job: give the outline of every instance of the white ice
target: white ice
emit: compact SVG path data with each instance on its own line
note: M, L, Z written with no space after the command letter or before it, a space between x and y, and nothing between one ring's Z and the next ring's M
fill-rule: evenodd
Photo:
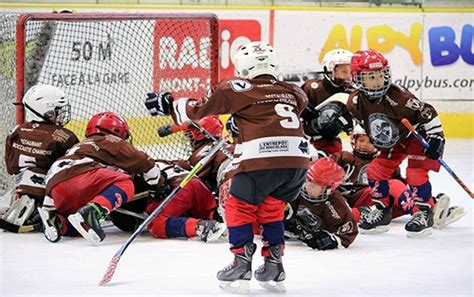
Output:
M108 227L106 240L98 246L91 246L81 238L63 238L59 243L53 244L46 241L41 234L13 234L0 232L0 274L0 296L127 296L223 296L216 279L216 272L231 261L232 257L225 242L206 244L192 240L158 240L145 233L141 235L131 244L122 257L112 281L106 286L99 288L98 284L112 257L129 235ZM359 235L351 248L321 252L313 250L299 243L289 242L285 251L284 264L287 274L287 296L446 296L473 296L473 201L446 171L442 168L440 172L430 174L435 193L443 192L451 196L451 204L463 206L469 213L466 217L442 230L434 230L432 237L420 239L407 238L403 227L409 217L403 217L394 221L389 232L381 235ZM472 140L448 139L445 160L470 188L474 188L473 168L474 144ZM271 295L252 280L249 294L258 296ZM255 255L253 264L255 268L262 263L261 256Z

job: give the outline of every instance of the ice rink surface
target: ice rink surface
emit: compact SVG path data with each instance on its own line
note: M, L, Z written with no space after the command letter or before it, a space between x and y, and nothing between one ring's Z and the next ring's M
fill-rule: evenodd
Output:
M13 234L0 232L0 296L172 296L224 296L216 279L216 272L231 262L232 258L226 241L206 244L193 240L158 240L145 233L139 236L128 248L120 261L113 279L107 286L99 287L98 283L113 255L130 234L118 232L114 227L105 229L108 237L98 246L91 246L81 238L64 238L56 244L48 243L42 234ZM389 232L377 235L359 235L350 248L327 251L315 251L297 242L288 242L283 263L287 273L287 296L473 296L474 270L473 246L474 202L442 167L439 174L431 173L434 194L443 192L451 196L451 205L461 205L469 212L464 218L442 230L434 230L431 237L420 239L407 238L404 228L408 215L393 221ZM473 166L474 152L474 140L447 139L445 160L470 188L474 188ZM253 280L250 286L250 296L276 295L263 289ZM263 262L257 251L253 261L254 269ZM260 238L255 239L261 247Z

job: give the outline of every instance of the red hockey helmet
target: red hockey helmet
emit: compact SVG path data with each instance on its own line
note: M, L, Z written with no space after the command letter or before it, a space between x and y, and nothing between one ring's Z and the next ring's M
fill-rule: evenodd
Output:
M351 69L354 83L358 89L359 89L370 99L374 99L379 98L386 94L391 84L391 74L388 60L379 52L372 50L360 50L355 52L351 60Z
M129 136L129 128L126 120L122 117L112 112L102 112L93 116L89 121L86 128L85 136L88 137L95 134L112 134L126 140Z
M221 138L224 125L221 121L218 116L213 115L207 116L196 122L207 131L208 131L210 135L217 139ZM206 139L205 135L198 129L190 125L190 128L186 132L188 136L192 141L197 142Z
M326 186L331 188L331 192L335 190L342 182L344 177L345 172L333 159L329 157L320 158L310 163L306 178L308 181L316 183L320 185Z

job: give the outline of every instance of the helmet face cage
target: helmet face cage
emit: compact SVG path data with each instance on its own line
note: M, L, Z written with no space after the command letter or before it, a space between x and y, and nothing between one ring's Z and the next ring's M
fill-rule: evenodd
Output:
M332 191L331 187L327 186L324 189L322 194L316 197L312 196L307 192L306 187L304 184L300 192L300 194L304 199L312 203L322 203L328 200L330 195Z
M380 70L374 71L364 71L353 73L353 77L354 83L358 89L362 91L369 99L375 99L384 96L387 92L391 84L391 75L390 66ZM368 81L378 79L383 79L383 83L380 87L370 86L368 85Z
M257 41L245 44L238 49L234 58L235 74L238 77L246 79L252 79L261 75L270 75L277 79L280 73L278 59L274 48L270 45L263 42Z
M361 137L367 137L370 142L370 138L364 133L359 133L355 134L351 134L351 145L353 152L353 154L363 159L372 159L378 154L378 150L372 144L372 149L368 149L367 147L362 148L357 146L357 140Z
M331 82L334 86L339 87L351 87L352 83L351 79L345 80L347 79L341 79L336 77L335 73L336 69L339 65L351 65L351 59L353 55L350 51L343 49L336 49L326 53L323 59L322 64L323 69L324 73L323 74L326 79Z
M65 93L59 88L49 85L35 85L26 92L23 98L23 106L25 107L26 117L26 121L48 122L57 125L64 126L71 120L71 110L69 102L65 97Z

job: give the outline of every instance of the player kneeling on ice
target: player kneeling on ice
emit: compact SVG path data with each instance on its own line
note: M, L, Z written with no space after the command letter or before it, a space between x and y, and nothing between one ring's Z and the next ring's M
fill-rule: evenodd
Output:
M312 162L309 167L306 178L306 182L301 190L297 199L287 205L285 224L286 234L291 237L295 237L303 242L313 249L324 250L334 249L342 246L346 248L354 241L358 233L357 224L351 211L347 205L342 195L337 189L344 177L344 171L333 159L325 157Z
M47 171L56 159L64 155L68 149L79 141L73 132L63 127L70 121L70 106L64 92L56 87L48 85L37 85L30 88L24 96L22 102L26 116L26 122L15 127L6 138L5 153L5 162L8 173L12 175L15 185L15 200L8 210L0 220L0 227L11 232L20 232L37 231L41 229L41 221L36 208L42 206L45 193L45 179Z
M45 200L44 208L40 209L41 218L45 227L45 237L52 242L58 241L62 235L74 236L80 233L84 238L93 243L104 241L105 234L100 225L100 221L110 212L129 200L134 195L134 187L131 174L141 174L147 183L153 186L157 186L160 178L160 169L148 155L136 149L127 140L130 136L128 125L124 118L112 112L102 112L93 116L88 123L85 134L86 139L72 147L65 156L59 159L51 166L46 179L46 193L51 199Z
M371 196L376 207L367 215L363 219L359 226L361 230L369 230L379 228L385 228L390 222L392 216L389 197L390 187L388 181L393 173L404 160L408 158L408 163L406 173L406 180L412 192L415 203L413 216L405 226L408 237L419 237L431 235L433 224L433 210L434 202L432 194L432 189L428 174L430 170L438 172L441 164L436 160L443 154L445 140L442 126L436 111L430 104L421 101L406 89L391 82L391 74L388 62L382 54L372 50L360 50L355 53L351 61L351 65L354 83L358 89L350 95L347 105L348 109L365 130L376 148L380 150L380 154L368 165L367 170L368 181L371 188ZM405 118L415 126L428 140L429 148L425 149L415 137L401 122Z
M252 222L257 221L262 227L264 264L255 271L255 277L262 286L271 290L283 291L285 276L282 261L284 245L284 231L283 220L285 203L295 199L304 181L309 161L309 143L305 138L299 118L300 114L307 104L307 97L301 89L296 86L278 80L279 65L275 51L270 45L262 42L252 42L242 46L237 52L235 58L236 74L239 78L225 79L219 83L213 93L199 100L184 98L174 100L170 93L161 92L147 98L146 105L152 115L172 115L178 124L191 119L197 119L214 114L232 114L240 131L236 144L232 164L235 168L235 174L231 183L230 193L225 206L225 217L229 232L229 240L234 259L232 264L218 272L217 277L223 289L235 292L247 292L252 274L252 258L257 246L253 243Z

